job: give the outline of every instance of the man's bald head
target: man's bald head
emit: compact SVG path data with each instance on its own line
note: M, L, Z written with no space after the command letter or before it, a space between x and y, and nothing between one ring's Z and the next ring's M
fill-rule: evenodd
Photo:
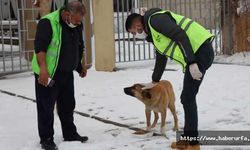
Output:
M76 0L73 0L69 2L65 5L65 11L67 11L73 14L81 14L83 17L86 13L86 9L85 7L80 1Z

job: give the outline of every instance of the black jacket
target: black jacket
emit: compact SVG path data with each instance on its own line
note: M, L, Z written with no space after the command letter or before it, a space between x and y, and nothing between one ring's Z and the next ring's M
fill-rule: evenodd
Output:
M152 16L150 22L152 27L157 31L161 33L165 36L173 40L179 44L177 45L181 45L184 58L187 64L191 64L195 62L195 56L193 52L191 44L187 35L185 31L180 28L170 14L168 12L163 14L159 14ZM152 81L157 82L160 80L166 66L167 61L167 57L163 55L161 55L157 50L156 53L156 61L153 74L152 75ZM156 12L161 11L161 9L155 8L154 8L147 11L144 16L143 19L145 27L147 30L148 37L145 39L149 42L153 43L152 36L150 32L150 27L149 29L148 22L149 18L152 14Z

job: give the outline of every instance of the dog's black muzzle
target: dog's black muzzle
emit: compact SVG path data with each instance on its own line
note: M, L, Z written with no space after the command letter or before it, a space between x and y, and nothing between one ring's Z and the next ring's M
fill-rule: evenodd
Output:
M132 93L131 87L128 87L124 88L124 93L131 96L134 96L133 91Z

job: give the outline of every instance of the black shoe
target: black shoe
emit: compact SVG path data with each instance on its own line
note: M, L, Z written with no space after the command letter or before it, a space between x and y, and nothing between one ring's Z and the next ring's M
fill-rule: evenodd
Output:
M56 145L53 140L53 138L47 138L49 139L41 140L40 145L41 143L41 148L45 150L58 150L57 146Z
M82 142L82 143L87 141L88 139L88 137L86 136L81 136L78 134L77 134L73 135L74 136L64 138L64 141L78 141Z

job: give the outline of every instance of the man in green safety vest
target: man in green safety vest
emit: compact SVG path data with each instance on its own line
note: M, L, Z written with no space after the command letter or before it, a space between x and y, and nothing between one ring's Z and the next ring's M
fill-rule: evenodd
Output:
M198 133L198 117L196 100L196 96L207 69L211 66L214 58L214 51L211 43L214 37L211 33L198 23L190 19L167 10L162 10L157 8L153 8L145 12L144 17L136 13L130 14L127 18L125 25L127 31L131 33L138 39L145 39L149 42L153 43L156 49L156 60L154 70L152 76L152 82L159 82L165 69L168 57L181 64L184 74L184 78L183 87L181 95L181 102L183 105L185 117L184 133L180 136L192 137L188 139L197 139ZM172 143L170 147L180 149L200 149L198 140L191 140L187 141L179 140Z
M56 102L57 110L61 123L63 137L65 141L79 141L84 142L88 140L88 136L80 136L77 131L74 121L73 115L75 106L74 87L74 82L73 71L77 70L81 78L87 75L87 70L85 66L85 54L82 31L83 29L82 19L86 11L84 5L78 1L72 1L67 3L65 7L59 9L43 17L38 23L37 28L34 45L35 47L35 51L32 63L32 69L35 74L35 86L37 107L38 123L38 128L41 147L46 150L56 150L57 147L53 139L54 130L53 127L54 118L53 111Z

